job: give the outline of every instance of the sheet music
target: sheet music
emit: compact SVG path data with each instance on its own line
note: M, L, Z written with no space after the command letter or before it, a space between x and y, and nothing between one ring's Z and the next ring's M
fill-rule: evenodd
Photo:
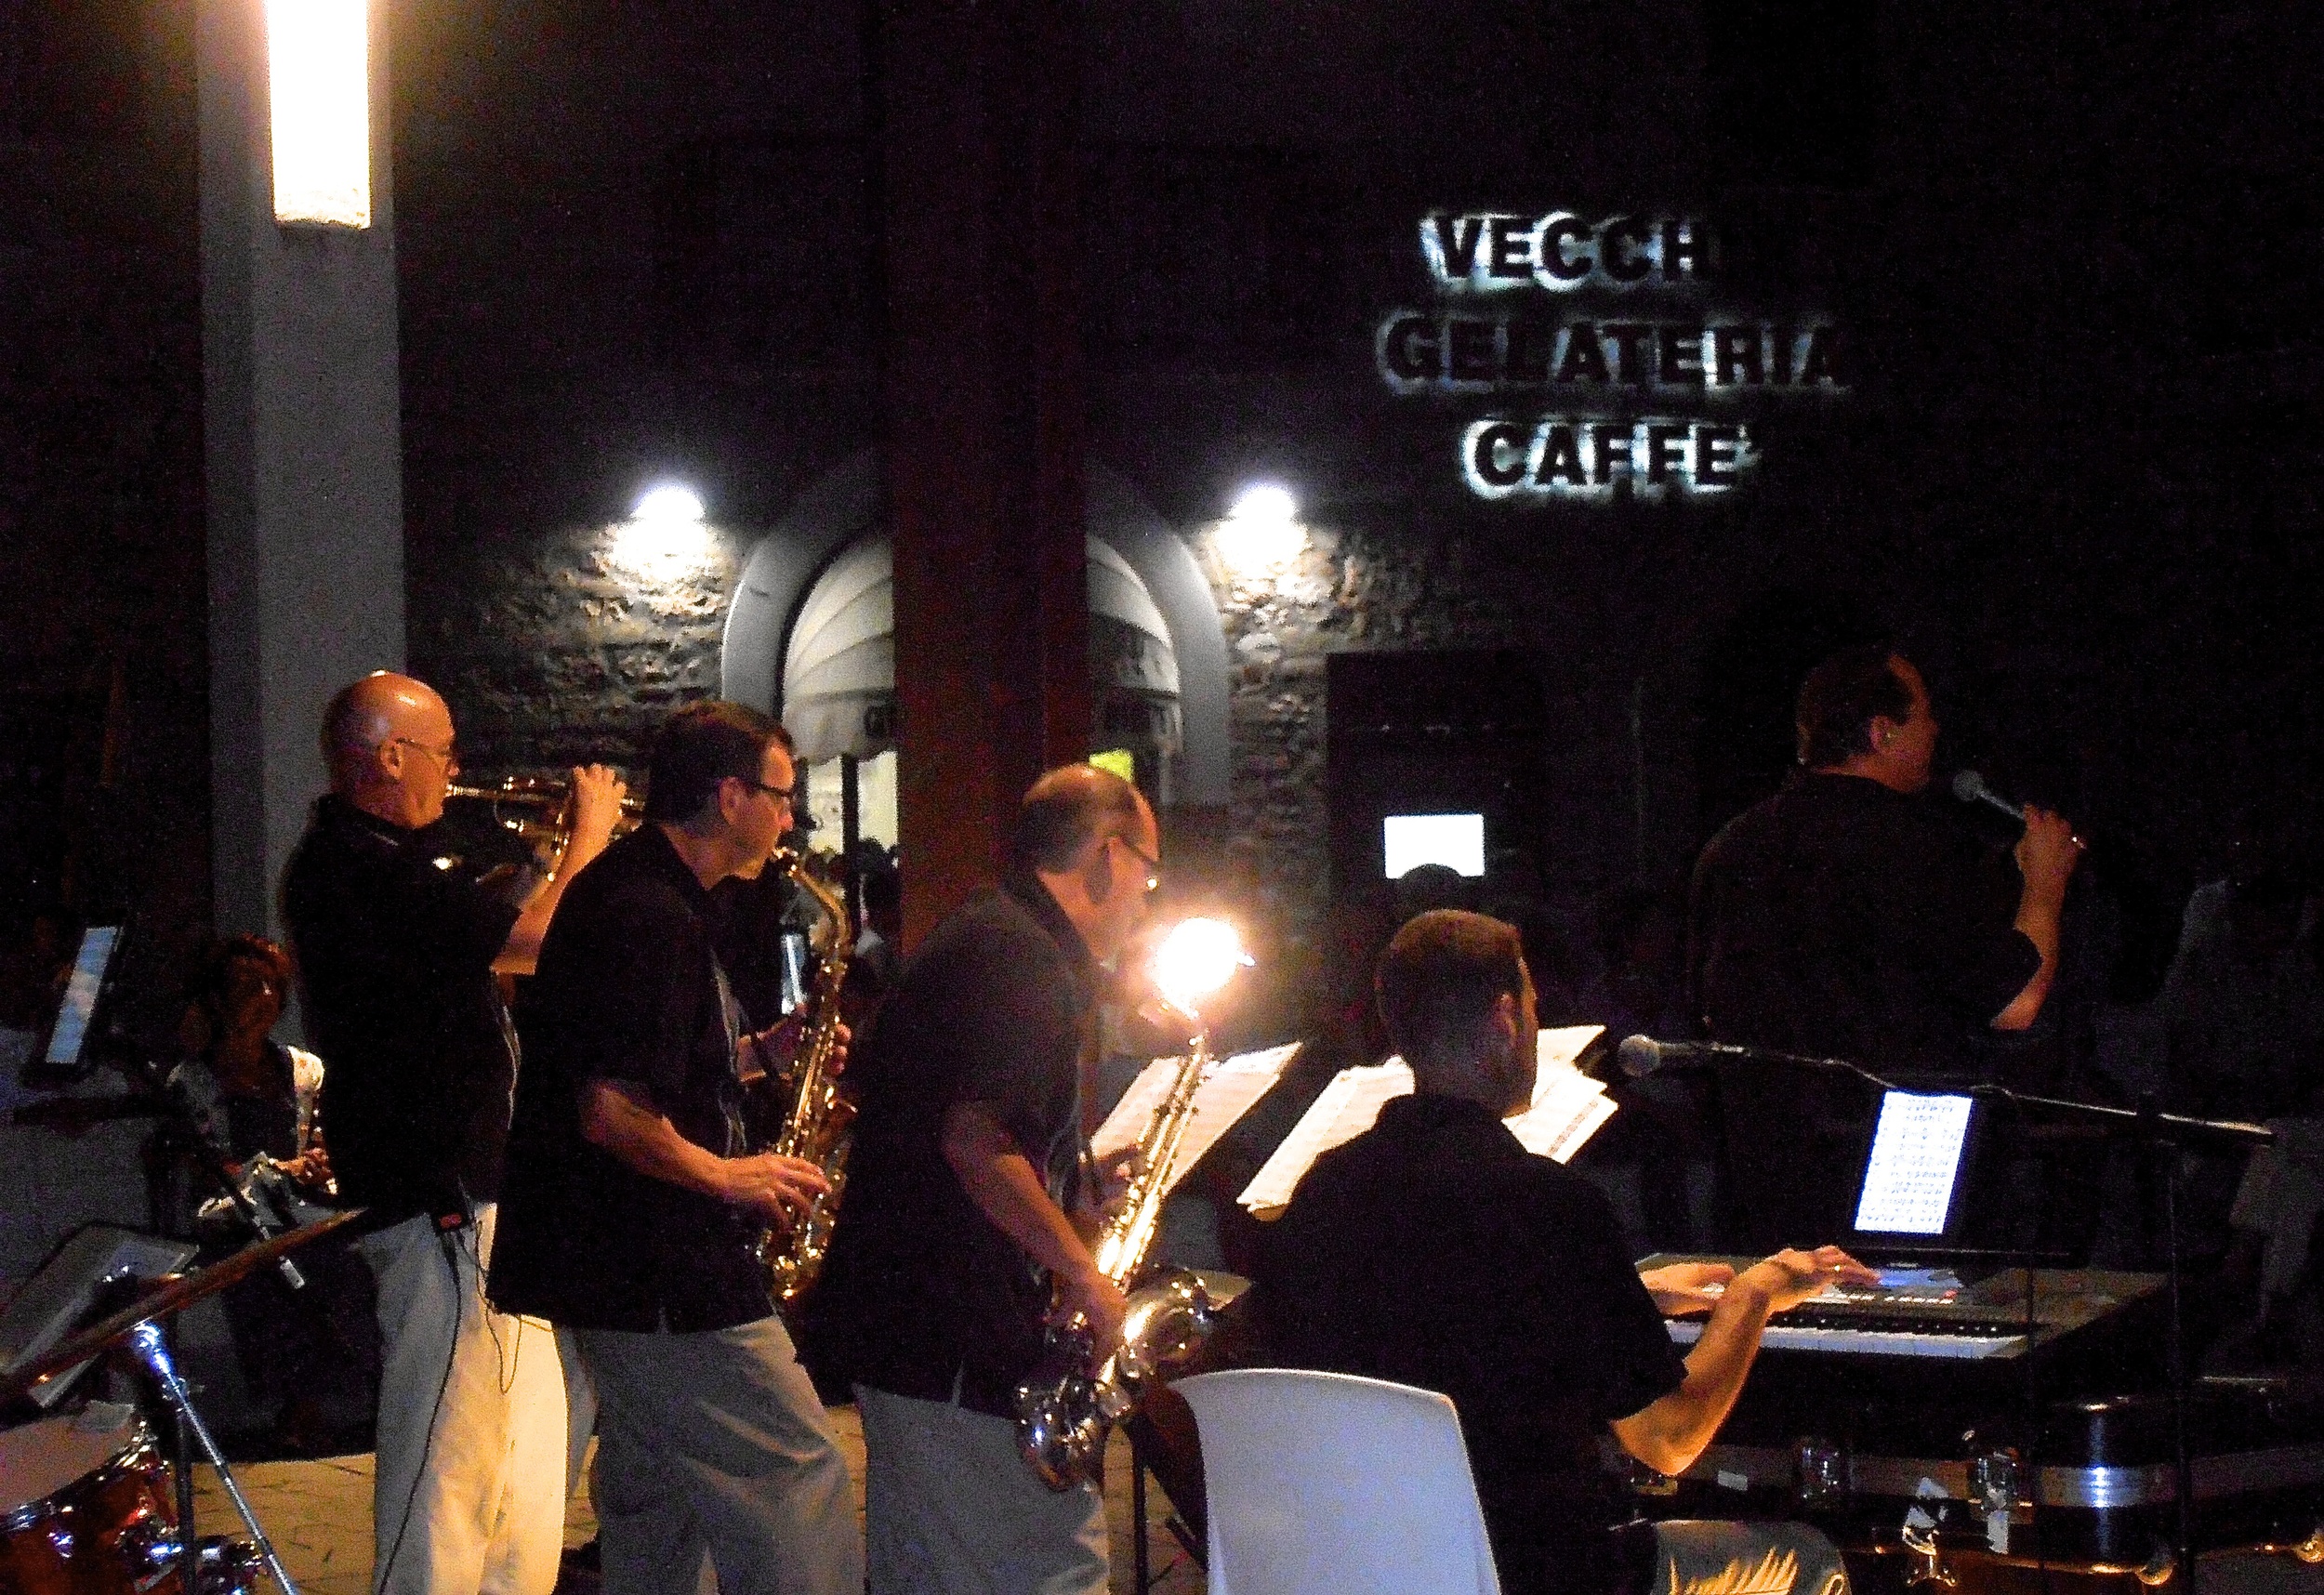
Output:
M1891 1089L1884 1093L1862 1187L1854 1228L1864 1232L1940 1235L1945 1232L1974 1102L1967 1095L1921 1095Z
M1196 1088L1193 1108L1169 1183L1171 1190L1278 1079L1301 1048L1300 1042L1214 1061ZM1183 1057L1157 1059L1142 1071L1091 1138L1091 1153L1100 1160L1138 1144L1183 1063Z
M1237 1198L1239 1204L1261 1218L1273 1217L1286 1206L1306 1170L1325 1153L1370 1128L1386 1101L1414 1090L1411 1070L1399 1057L1380 1065L1353 1067L1336 1076ZM1505 1121L1527 1151L1564 1163L1617 1111L1601 1083L1577 1071L1572 1061L1603 1032L1603 1026L1589 1025L1541 1031L1538 1040L1538 1070L1532 1106Z
M1410 1093L1414 1086L1409 1067L1395 1057L1381 1064L1346 1069L1335 1076L1237 1198L1238 1204L1265 1218L1287 1206L1299 1180L1321 1154L1367 1130L1387 1101Z

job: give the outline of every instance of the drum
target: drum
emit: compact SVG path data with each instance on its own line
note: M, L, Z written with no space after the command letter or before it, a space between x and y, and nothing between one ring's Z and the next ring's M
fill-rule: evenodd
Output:
M80 1414L52 1417L0 1432L0 1595L177 1595L176 1518L170 1474L133 1408L95 1403Z

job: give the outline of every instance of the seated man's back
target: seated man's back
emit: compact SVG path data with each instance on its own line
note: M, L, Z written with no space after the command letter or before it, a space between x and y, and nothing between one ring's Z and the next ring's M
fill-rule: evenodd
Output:
M1389 1102L1374 1130L1320 1159L1271 1233L1253 1308L1269 1351L1285 1363L1394 1380L1446 1393L1458 1408L1505 1590L1634 1590L1645 1588L1656 1544L1648 1530L1616 1531L1633 1513L1599 1459L1609 1422L1643 1409L1682 1381L1685 1368L1624 1250L1607 1201L1582 1176L1526 1153L1486 1107L1451 1098L1420 1094Z

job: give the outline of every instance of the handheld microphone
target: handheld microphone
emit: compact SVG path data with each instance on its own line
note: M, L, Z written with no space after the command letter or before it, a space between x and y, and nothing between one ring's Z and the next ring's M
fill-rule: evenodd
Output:
M1984 803L2023 824L2025 818L2024 808L2001 797L1986 784L1980 773L1976 770L1963 769L1954 776L1950 786L1954 797L1962 803Z
M1950 784L1955 798L1964 803L1982 803L2006 815L2022 825L2025 822L2025 809L1996 793L1987 785L1979 772L1974 770L1966 769L1958 771ZM2077 833L2069 837L2077 850L2087 851L2087 845Z

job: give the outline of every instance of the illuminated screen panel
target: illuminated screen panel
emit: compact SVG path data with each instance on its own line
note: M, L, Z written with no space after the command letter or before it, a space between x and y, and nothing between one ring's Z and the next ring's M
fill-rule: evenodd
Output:
M1391 815L1383 819L1384 875L1393 880L1423 864L1443 864L1466 877L1481 877L1485 873L1484 816L1479 813Z
M51 1065L69 1067L77 1066L104 982L105 974L120 933L120 927L93 927L86 930L49 1041L45 1061Z
M367 43L368 0L266 0L275 216L279 222L363 229L372 225Z
M1925 1095L1892 1090L1884 1094L1867 1166L1854 1228L1869 1234L1943 1235L1952 1206L1973 1106L1971 1097L1951 1095Z

